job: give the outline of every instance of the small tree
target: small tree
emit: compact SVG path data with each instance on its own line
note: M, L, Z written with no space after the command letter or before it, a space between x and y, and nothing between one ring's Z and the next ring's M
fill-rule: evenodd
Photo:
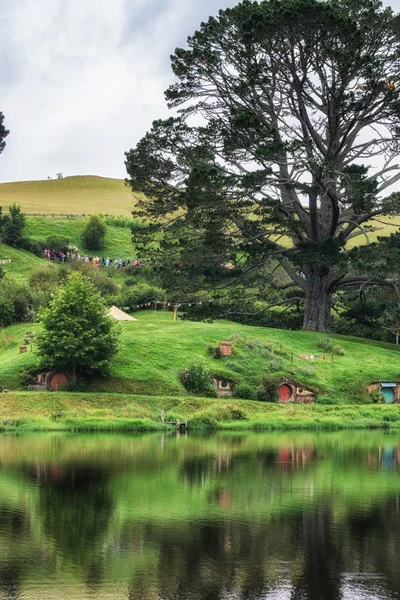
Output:
M9 208L9 215L1 215L1 238L3 242L11 246L17 247L21 244L23 237L23 233L25 225L25 216L22 212L19 206L14 203Z
M53 298L47 308L41 311L39 320L43 324L43 329L38 336L37 343L41 365L45 368L53 368L70 370L75 381L77 372L86 373L99 373L104 374L108 372L111 358L118 350L118 327L114 320L106 315L105 306L99 294L89 280L76 272L70 275Z
M12 300L4 294L0 292L0 326L5 327L11 325L14 319L14 305Z
M103 219L98 215L92 215L86 225L82 233L82 242L85 248L89 250L98 250L102 249L104 245L107 228L105 223Z

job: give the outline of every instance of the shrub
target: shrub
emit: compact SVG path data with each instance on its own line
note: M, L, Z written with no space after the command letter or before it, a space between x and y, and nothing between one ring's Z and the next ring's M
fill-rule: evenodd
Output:
M30 311L30 307L32 300L29 288L25 285L20 284L8 278L4 278L0 283L0 293L9 299L13 305L13 322L22 322L28 320L28 316Z
M106 223L104 221L99 215L92 215L89 219L82 232L82 243L85 248L89 250L101 250L104 246L107 229Z
M194 361L180 376L182 382L186 390L191 393L202 394L208 395L215 391L215 389L211 382L211 377L209 372L205 365L199 361Z
M221 358L221 351L219 347L219 345L209 344L207 348L207 350L208 354L212 356L215 359L217 359Z
M29 280L29 284L32 288L49 291L50 290L55 290L55 289L59 282L59 274L58 269L56 269L51 266L45 266L33 271L31 275Z
M5 327L12 324L14 317L14 304L10 298L4 295L4 293L0 293L0 326Z
M235 398L239 398L249 400L253 400L257 399L257 390L248 384L243 383L235 386L234 387L233 391L233 395Z
M18 247L36 255L36 256L43 257L43 251L46 246L46 244L40 241L32 240L28 238L22 237L18 243Z
M125 285L121 293L120 305L130 310L135 310L137 305L160 300L164 297L165 293L162 289L144 282L142 282L132 286Z
M69 249L70 241L67 237L60 235L55 234L47 237L45 243L46 247L52 250L58 250L66 253Z
M120 286L113 278L114 273L113 270L107 270L99 269L90 264L78 262L73 262L70 267L73 271L77 271L89 279L96 289L107 301L111 298L113 298L120 292Z
M267 378L263 378L262 382L257 391L257 397L259 401L268 402L278 402L279 397L276 380L272 380Z
M382 403L383 399L383 397L381 393L379 391L375 390L370 393L370 398L372 403L374 404L378 404Z
M144 225L139 219L135 219L132 217L117 215L105 215L104 220L107 225L114 226L122 228L141 229Z
M321 338L317 340L316 346L321 350L326 353L332 353L336 355L344 355L344 351L343 350L339 345L335 345L331 338L327 337L328 338Z

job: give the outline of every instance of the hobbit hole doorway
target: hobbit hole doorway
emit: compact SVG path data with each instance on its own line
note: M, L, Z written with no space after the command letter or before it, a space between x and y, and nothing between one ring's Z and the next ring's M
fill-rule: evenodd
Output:
M285 383L280 385L278 389L279 395L279 401L282 402L289 402L291 399L293 394L293 390L291 386L289 384Z
M49 389L53 391L57 391L58 387L61 385L66 385L68 382L66 375L63 373L56 373L50 377L49 384Z

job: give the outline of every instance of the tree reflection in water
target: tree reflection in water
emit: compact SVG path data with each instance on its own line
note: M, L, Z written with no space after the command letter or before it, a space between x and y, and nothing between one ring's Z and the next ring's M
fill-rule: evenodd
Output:
M86 598L128 598L132 600L249 600L274 597L286 600L338 600L362 589L363 598L400 598L400 572L397 566L400 549L399 476L400 436L331 434L225 435L201 437L166 436L161 445L159 436L85 436L84 453L77 438L68 435L49 442L47 436L0 441L1 472L0 477L0 598L19 598L36 585L50 586L63 597Z

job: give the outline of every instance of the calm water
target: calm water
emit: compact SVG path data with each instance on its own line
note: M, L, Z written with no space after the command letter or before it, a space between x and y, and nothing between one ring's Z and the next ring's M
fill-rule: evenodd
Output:
M313 434L303 433L198 435L151 435L137 436L48 434L22 437L0 436L0 599L26 599L235 600L273 600L400 599L400 434L368 433Z

